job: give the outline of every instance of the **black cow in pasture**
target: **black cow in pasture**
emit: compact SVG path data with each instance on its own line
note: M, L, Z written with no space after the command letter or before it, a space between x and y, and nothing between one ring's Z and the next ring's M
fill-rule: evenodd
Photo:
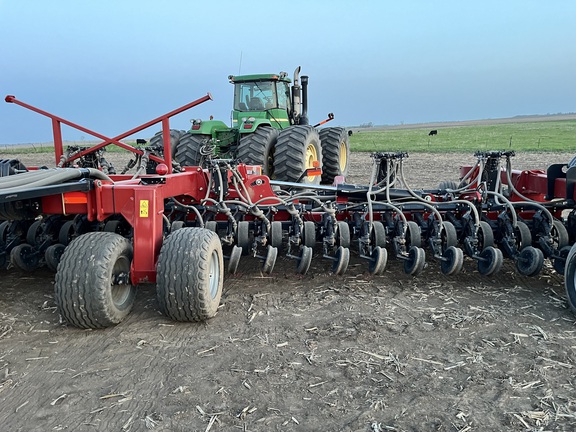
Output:
M429 136L437 135L438 133L438 131L436 130L432 130L428 133L428 137Z

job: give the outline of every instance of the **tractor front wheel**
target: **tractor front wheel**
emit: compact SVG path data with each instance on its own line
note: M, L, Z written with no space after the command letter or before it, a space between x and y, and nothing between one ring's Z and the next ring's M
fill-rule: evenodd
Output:
M297 182L309 184L319 184L322 176L303 176L303 174L308 168L322 167L322 150L318 133L312 126L306 125L295 125L280 131L276 147L274 162L274 170L275 178L280 181Z
M91 232L75 238L63 252L55 279L55 299L61 315L69 323L80 328L104 328L120 323L132 309L137 289L130 283L130 270L133 253L133 249L129 240L117 234L108 232Z

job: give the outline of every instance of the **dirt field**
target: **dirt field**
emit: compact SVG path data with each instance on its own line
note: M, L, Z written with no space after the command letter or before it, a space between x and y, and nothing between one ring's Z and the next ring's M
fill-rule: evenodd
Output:
M329 264L318 256L308 276L295 275L295 262L280 257L273 275L264 278L253 261L243 261L240 274L227 278L219 315L205 324L182 324L169 321L158 312L153 286L141 286L132 315L117 327L99 331L82 331L60 322L53 296L54 275L46 271L26 275L12 269L3 273L0 288L0 429L8 431L209 431L572 431L576 429L576 317L565 306L562 278L548 268L536 278L519 277L510 261L495 277L485 278L474 271L474 262L466 260L464 272L455 278L442 275L433 261L417 279L404 274L399 263L391 260L383 277L370 277L365 263L354 256L348 274L338 278L329 273ZM474 163L472 155L412 154L406 162L407 177L415 187L435 187L440 180L457 180L459 165ZM527 154L515 156L514 168L543 168L553 162L568 162L573 154ZM353 154L351 182L366 182L370 160L368 154ZM26 164L51 163L51 159L40 161L32 155L20 158Z

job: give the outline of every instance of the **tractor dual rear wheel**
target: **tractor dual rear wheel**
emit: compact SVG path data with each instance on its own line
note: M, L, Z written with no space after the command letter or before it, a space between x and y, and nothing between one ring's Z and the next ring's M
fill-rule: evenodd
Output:
M320 184L321 176L302 176L305 171L310 168L322 167L322 151L319 134L312 126L306 125L296 125L282 130L279 134L275 152L274 163L274 175L275 179L280 181L297 182L308 184Z
M240 140L237 152L237 158L242 162L249 165L258 165L262 166L262 173L269 177L274 178L274 156L278 135L278 130L268 126L260 126L252 133L244 135Z
M323 165L322 182L332 184L336 176L346 176L348 172L350 150L349 141L349 137L346 129L339 127L320 128L319 135L322 148Z
M219 237L213 232L204 228L182 228L168 235L161 249L157 266L157 298L160 309L165 315L176 321L204 321L216 315L222 293L223 277L224 270L222 249Z
M61 315L70 324L80 328L104 328L120 323L132 309L136 293L136 287L130 283L130 273L133 251L130 241L118 234L106 232L91 232L75 238L62 254L55 280L55 299Z
M180 136L179 141L176 145L174 152L174 159L182 166L202 166L202 165L206 158L206 151L204 148L209 142L212 136L206 135L191 134L189 131Z

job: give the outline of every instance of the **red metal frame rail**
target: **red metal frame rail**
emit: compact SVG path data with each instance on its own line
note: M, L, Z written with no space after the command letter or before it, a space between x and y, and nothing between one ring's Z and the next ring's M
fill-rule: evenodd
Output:
M162 122L162 128L164 151L164 159L151 155L149 158L159 163L164 163L168 168L168 173L172 173L172 163L170 147L170 131L169 118L181 113L193 107L212 99L211 93L207 95L189 103L119 135L113 138L110 138L77 124L18 100L14 95L7 95L4 100L8 103L14 103L44 116L49 117L52 121L56 163L58 165L63 154L63 145L61 127L61 123L78 130L103 140L103 141L80 152L65 160L65 164L94 151L112 144L116 145L136 154L142 155L143 151L127 144L121 142L120 140L143 130L158 123Z

